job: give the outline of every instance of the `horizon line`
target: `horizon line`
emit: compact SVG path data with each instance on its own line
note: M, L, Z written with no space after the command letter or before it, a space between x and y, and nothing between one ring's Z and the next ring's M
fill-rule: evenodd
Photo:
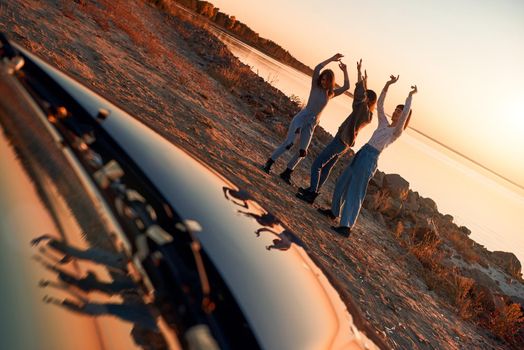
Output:
M449 151L465 159L486 171L497 177L518 188L524 192L524 185L521 185L505 176L489 168L481 163L458 151L432 137L421 131L412 127L408 126L408 128L414 131L422 136L439 145ZM230 33L211 22L212 25L221 32L247 46L252 50L254 50L271 59L302 74L307 75L303 72L293 67L270 56L256 48L251 46L247 43L242 40L236 38ZM349 97L353 98L353 95L349 90L344 92L345 95L349 95Z
M435 143L449 151L465 159L486 171L505 181L522 190L524 190L524 186L491 169L479 162L460 152L456 150L421 131L412 127L408 126L408 128L414 131L424 137Z

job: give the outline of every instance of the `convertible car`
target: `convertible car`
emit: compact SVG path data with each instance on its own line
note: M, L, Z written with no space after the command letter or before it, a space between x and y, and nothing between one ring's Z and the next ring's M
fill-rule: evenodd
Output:
M118 107L31 53L2 36L0 51L0 194L0 255L3 280L1 291L1 347L7 349L177 349L377 349L376 341L371 341L372 334L359 331L347 306L328 278L307 253L304 244L274 216L259 205L248 194L202 162L166 140Z

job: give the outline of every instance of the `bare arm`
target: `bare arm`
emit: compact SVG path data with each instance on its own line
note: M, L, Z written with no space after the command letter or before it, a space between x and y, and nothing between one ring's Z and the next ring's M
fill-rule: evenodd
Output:
M367 73L365 70L365 74L363 78L361 71L362 63L362 59L360 59L357 63L358 81L355 88L353 99L353 109L360 103L364 102L367 97L366 92Z
M394 133L396 137L400 136L400 135L403 131L405 128L406 123L407 124L410 114L411 107L412 101L412 96L418 92L417 87L416 85L415 85L411 87L412 89L409 93L407 98L406 99L402 113L396 126L395 127L395 131Z
M362 80L361 68L362 66L362 59L360 59L357 63L358 82L361 82Z
M386 97L389 86L397 82L399 78L399 76L390 75L390 79L385 85L379 97L377 104L377 111L379 126L380 127L384 125L389 125L388 121L386 117L384 109L384 105L385 97Z
M344 77L344 85L341 87L334 90L334 96L337 96L349 89L350 85L349 78L346 65L340 61L339 64L339 68L343 71Z
M312 79L312 84L316 84L316 82L318 78L323 67L324 67L331 62L340 60L343 56L342 54L338 53L324 61L318 64L314 69Z

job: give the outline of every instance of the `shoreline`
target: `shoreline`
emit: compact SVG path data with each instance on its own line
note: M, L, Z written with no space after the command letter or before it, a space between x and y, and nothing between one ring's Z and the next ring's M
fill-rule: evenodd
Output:
M481 321L464 321L456 312L471 299L460 300L458 305L443 296L466 281L472 295L486 287L495 302L509 303L474 265L482 263L501 271L491 256L468 239L467 228L456 227L448 216L437 213L434 201L409 192L400 180L396 185L391 176L379 173L372 181L367 203L351 240L338 240L330 232L329 225L308 206L294 198L294 191L279 181L276 175L265 176L258 168L285 132L290 119L298 109L286 96L263 81L224 50L224 45L201 29L178 19L159 14L158 10L141 2L130 2L130 10L140 14L140 18L119 11L103 1L110 23L107 31L96 21L103 21L96 10L76 3L64 8L39 8L33 0L21 0L21 4L8 4L6 10L11 16L0 27L31 50L46 56L51 62L103 95L112 96L114 100L164 137L199 157L253 195L257 200L277 216L312 248L311 254L337 277L344 291L358 301L367 321L383 335L386 342L392 348L425 348L431 344L447 347L457 347L461 344L510 348L510 344L497 341L478 325ZM116 14L134 21L145 28L141 32L164 56L152 53L134 42L132 28L123 29L113 23L119 23ZM311 148L311 156L303 163L306 168L332 136L319 129ZM457 256L468 265L465 271L454 274L445 269L441 279L431 264L443 268ZM437 233L418 216L419 211L435 219L440 228ZM436 241L426 242L426 234L441 241L429 255L420 255ZM75 26L56 25L61 23L64 11L71 14L66 21L75 21ZM396 190L400 196L383 196L386 190ZM163 27L162 38L154 34L158 25ZM418 206L417 211L405 211L401 206ZM326 204L329 197L325 194L319 198L319 204ZM46 11L47 16L41 23L36 20L42 14L38 11ZM342 169L338 166L331 177L335 179ZM296 181L304 183L306 174L300 174ZM333 187L332 179L326 187L328 193ZM443 283L448 280L459 283L451 285ZM459 248L471 256L459 254ZM437 260L441 251L445 258Z
M401 138L400 143L406 144L402 150L406 151L408 147L415 146L419 153L429 159L433 159L442 164L437 170L440 172L445 171L455 178L466 182L479 190L485 185L489 186L482 197L487 203L491 200L498 200L497 204L510 194L516 196L507 198L510 208L518 208L520 198L516 188L511 188L512 185L491 174L457 154L448 150L432 140L419 135L415 133L408 132L408 137ZM521 262L524 261L524 249L515 249L523 244L509 246L509 242L519 243L518 237L506 241L506 244L500 244L500 239L504 237L504 233L508 234L508 228L497 224L496 220L476 219L468 208L461 208L460 204L453 203L453 199L442 200L440 193L435 194L435 189L429 183L421 185L421 179L420 174L415 174L419 176L409 176L404 178L410 181L411 189L420 193L425 196L435 199L441 212L449 214L455 217L458 226L468 226L473 231L471 236L489 249L495 251L509 251L515 253ZM252 53L248 53L248 45L237 41L226 34L217 36L243 62L251 66L253 71L263 77L274 72L275 76L282 70L286 70L281 62L274 61L258 51L254 48ZM269 81L274 87L281 88L288 95L292 93L286 82L289 73L283 72L284 82L278 80L275 82ZM461 197L464 205L468 207L472 205L466 190L459 190L457 196ZM386 154L385 168L391 168L391 161L386 158L395 159L395 154ZM326 118L340 115L340 110L330 110L331 115L323 116ZM500 218L503 222L507 219L515 219L509 214L501 214ZM259 60L262 60L260 73L256 65ZM485 210L486 205L480 205L480 210ZM365 137L361 136L357 140L357 144ZM516 235L517 229L509 232ZM419 143L424 146L417 149ZM397 171L402 175L405 171ZM383 170L383 165L378 168ZM292 74L293 79L297 78ZM292 67L291 72L295 72ZM350 105L346 108L351 109ZM363 133L367 132L364 128Z

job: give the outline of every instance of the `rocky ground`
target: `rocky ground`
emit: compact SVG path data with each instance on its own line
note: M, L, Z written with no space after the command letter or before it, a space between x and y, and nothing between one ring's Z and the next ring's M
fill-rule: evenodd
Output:
M519 302L524 301L524 292L518 260L512 254L489 252L468 238L469 229L455 226L452 216L439 214L435 202L409 190L409 184L398 175L377 174L371 183L365 205L353 234L349 239L338 238L330 231L330 223L310 206L295 198L296 188L288 186L275 175L267 175L259 169L286 132L287 124L299 107L235 59L219 41L197 25L167 14L177 12L165 1L153 1L163 6L163 11L151 3L142 1L32 0L6 1L0 2L0 29L21 45L48 61L123 108L170 141L202 159L251 194L299 236L322 266L336 277L343 293L351 295L364 316L389 347L397 349L421 349L506 348L517 347L523 333ZM311 161L331 137L319 127L309 155L295 173L296 185L305 186ZM326 206L334 185L333 181L341 171L339 165L316 204ZM276 172L284 168L284 162L278 162Z

